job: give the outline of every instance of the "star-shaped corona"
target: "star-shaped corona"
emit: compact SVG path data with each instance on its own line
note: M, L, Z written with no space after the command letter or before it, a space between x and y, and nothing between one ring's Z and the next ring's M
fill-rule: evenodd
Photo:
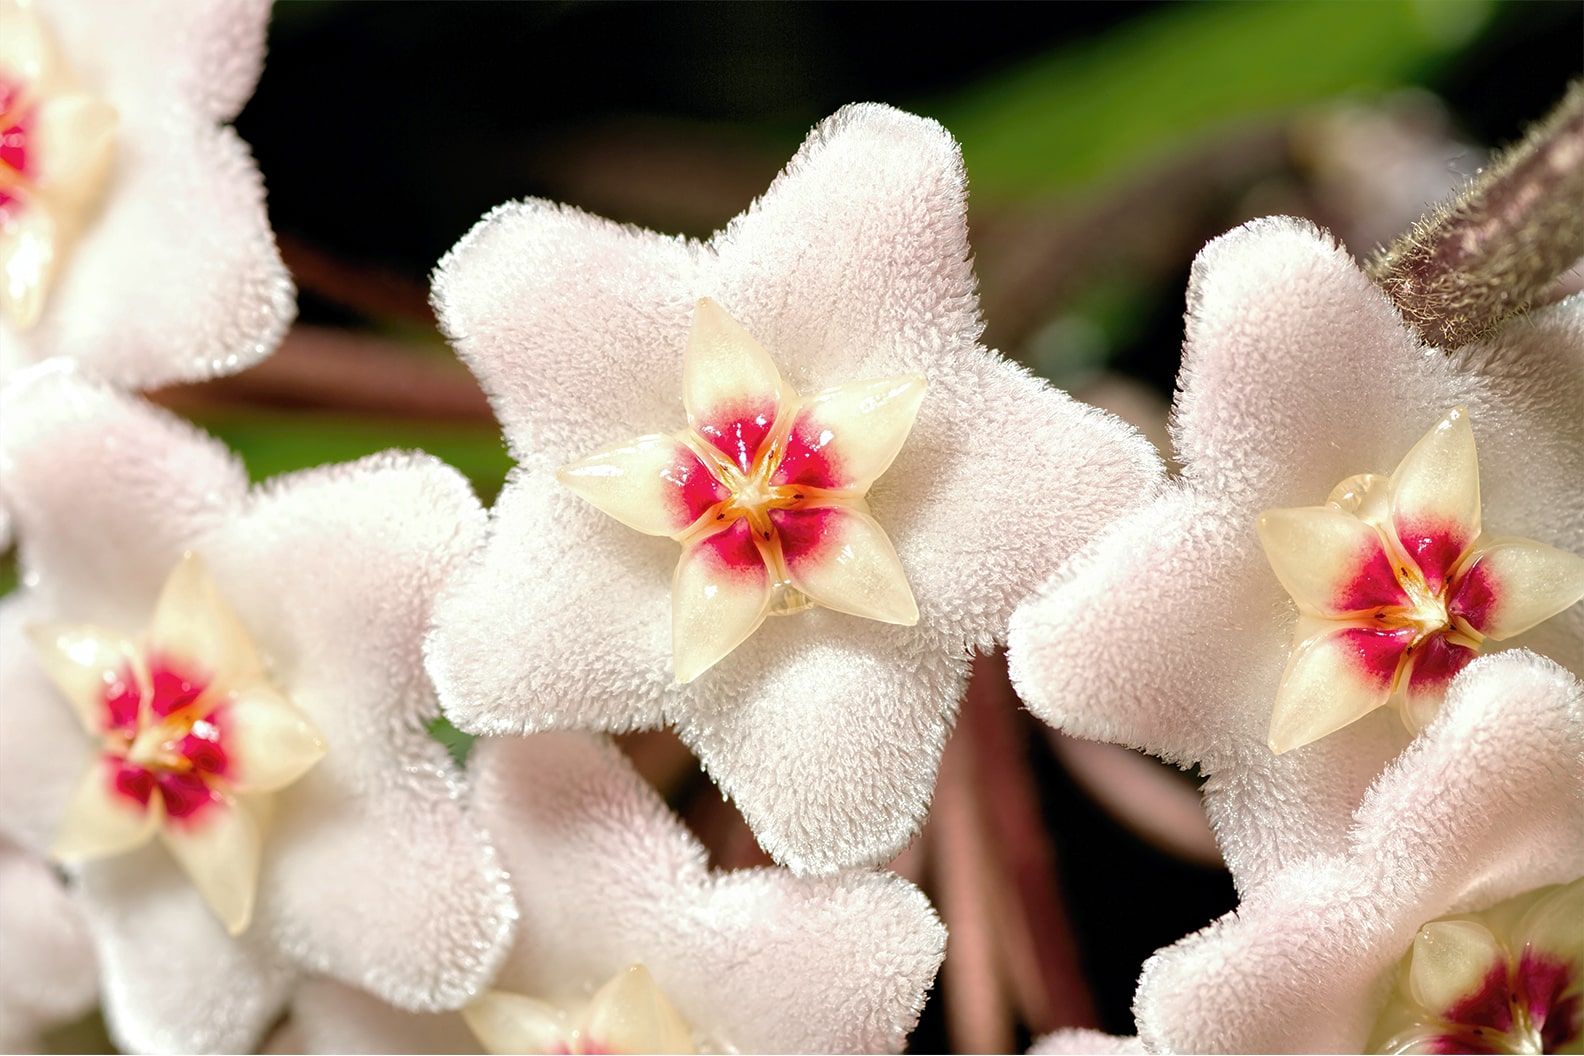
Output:
M510 992L490 990L462 1010L463 1018L488 1054L510 1054L692 1054L701 1051L698 1040L644 966L637 963L618 973L578 1007L565 1007Z
M650 434L603 449L557 471L560 482L604 512L643 533L674 538L683 548L673 579L672 621L674 677L689 683L735 649L772 613L795 613L813 604L869 619L911 626L920 615L900 561L886 533L870 515L863 497L901 450L925 393L925 378L909 375L848 383L802 398L784 381L767 351L717 303L707 298L699 302L684 354L683 387L688 430L674 435Z
M1490 642L1502 642L1533 627L1584 598L1584 558L1532 540L1482 534L1479 472L1474 433L1466 410L1451 411L1414 445L1389 477L1365 472L1338 483L1323 506L1269 510L1258 519L1258 533L1274 573L1297 605L1300 620L1270 721L1270 746L1277 754L1313 742L1390 703L1410 730L1418 731L1433 718L1452 678Z
M107 101L82 90L57 54L48 31L30 4L12 0L0 0L0 311L15 326L25 328L39 320L51 281L72 240L81 232L103 190L114 145L117 113Z
M68 865L127 852L158 836L232 935L246 930L252 916L262 844L261 825L270 794L298 780L326 751L316 727L269 683L254 645L197 558L189 553L169 577L160 596L147 634L138 641L93 625L50 624L30 629L41 665L72 706L99 751L67 804L52 855Z
M1564 885L1539 889L1506 901L1484 911L1441 918L1421 926L1399 967L1396 984L1378 1019L1368 1051L1383 1053L1561 1053L1581 1051L1584 1040L1584 893L1584 878Z

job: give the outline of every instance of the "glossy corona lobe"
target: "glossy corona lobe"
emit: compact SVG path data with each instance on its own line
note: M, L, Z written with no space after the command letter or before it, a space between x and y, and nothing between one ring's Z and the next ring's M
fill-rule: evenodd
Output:
M783 380L769 356L718 304L708 298L699 301L683 361L685 402L691 431L675 439L653 434L603 450L559 470L556 479L602 510L640 532L669 535L684 548L672 582L673 665L678 683L691 682L743 642L772 612L793 613L816 604L858 616L911 627L919 616L900 561L882 528L865 512L862 497L896 457L916 416L927 385L922 377L907 376L852 383L802 399Z
M1439 919L1422 925L1402 960L1395 986L1376 1024L1367 1051L1386 1053L1567 1053L1584 1049L1584 882L1583 877L1566 884L1533 891L1484 910Z
M487 215L439 264L433 298L443 327L488 394L518 466L493 509L489 539L440 600L426 658L448 716L462 729L481 734L674 726L777 861L809 874L890 860L923 818L973 652L1000 642L1013 606L1101 527L1153 494L1160 462L1143 437L982 347L965 212L966 179L957 145L940 125L881 105L852 105L817 126L787 168L749 209L705 243L644 232L543 201L510 202Z
M268 228L259 174L245 146L226 125L246 101L262 66L269 0L157 0L136 4L99 3L95 0L0 0L0 377L53 355L75 359L118 386L150 387L237 371L273 351L293 313L292 288Z
M1501 641L1528 630L1584 598L1584 558L1535 541L1482 535L1476 439L1466 410L1451 411L1413 447L1389 477L1361 474L1338 483L1324 506L1267 511L1258 521L1259 535L1273 570L1303 615L1270 720L1270 747L1279 753L1308 744L1391 702L1412 731L1430 721L1452 678L1491 641Z

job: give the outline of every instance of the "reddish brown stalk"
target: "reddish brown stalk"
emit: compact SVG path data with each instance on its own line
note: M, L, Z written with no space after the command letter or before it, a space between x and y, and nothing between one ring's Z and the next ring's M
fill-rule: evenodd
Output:
M195 385L171 387L158 394L161 402L181 408L239 403L295 407L324 408L435 421L494 423L487 399L472 376L454 359L422 356L411 347L379 337L311 326L297 326L290 331L275 354L241 374Z
M698 773L698 765L693 755L674 733L668 730L645 730L618 736L616 740L640 774L664 796L670 798L682 784Z
M948 1034L955 1052L1011 1053L1013 1041L1011 1016L1002 982L1003 967L997 948L993 920L998 890L992 876L991 853L975 797L974 750L967 742L972 732L960 725L944 752L927 834L935 901L948 929L948 953L941 973Z
M349 309L373 321L383 322L401 320L433 327L434 317L429 305L428 284L388 270L348 262L303 240L289 236L279 236L278 241L283 259L299 288L343 308Z
M1222 857L1203 811L1201 795L1190 784L1163 764L1118 745L1079 740L1052 729L1046 730L1052 749L1071 777L1103 808L1141 839L1167 853L1201 866L1222 867Z
M965 703L964 721L972 730L982 796L985 801L989 840L1015 890L1023 924L1032 941L1045 994L1044 1009L1049 1018L1028 1024L1039 1033L1066 1026L1098 1026L1098 1017L1079 960L1077 946L1063 901L1055 850L1047 835L1036 786L1027 758L1028 719L1010 684L1003 653L976 658Z
M1555 109L1457 195L1431 211L1371 263L1371 274L1427 343L1450 351L1490 333L1498 324L1542 298L1557 277L1584 254L1584 82L1575 82Z

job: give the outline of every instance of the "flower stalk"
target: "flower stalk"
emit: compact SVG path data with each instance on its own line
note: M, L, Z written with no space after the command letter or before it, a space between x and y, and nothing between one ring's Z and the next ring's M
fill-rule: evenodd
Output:
M1431 210L1373 260L1368 270L1425 342L1452 351L1491 333L1501 322L1536 302L1558 276L1584 256L1584 217L1578 206L1584 199L1584 83L1574 82L1556 108L1453 198Z

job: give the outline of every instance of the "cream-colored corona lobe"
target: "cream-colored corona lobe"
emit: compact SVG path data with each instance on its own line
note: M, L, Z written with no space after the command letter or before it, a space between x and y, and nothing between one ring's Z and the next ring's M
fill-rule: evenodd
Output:
M573 1008L503 991L489 991L463 1009L462 1016L486 1052L496 1054L549 1053L588 1054L690 1054L700 1051L694 1034L642 965L631 965L600 987L587 1001Z
M1488 1052L1497 1053L1579 1052L1584 1041L1584 896L1584 878L1567 884L1537 889L1483 910L1430 921L1420 927L1393 974L1391 989L1374 1028L1368 1051L1386 1053Z
M263 840L261 819L272 793L296 781L326 753L315 725L267 680L262 662L246 632L197 557L187 554L167 580L146 635L136 640L92 625L44 625L30 629L39 664L65 697L97 747L66 808L52 852L59 861L73 863L131 851L157 835L205 901L233 935L246 929L252 918Z
M1338 483L1323 506L1269 510L1258 519L1257 531L1274 573L1300 612L1298 630L1277 694L1270 726L1270 748L1279 753L1313 742L1388 704L1395 707L1409 729L1418 730L1433 718L1452 678L1481 650L1541 623L1584 597L1584 558L1532 540L1483 535L1476 439L1467 411L1455 408L1421 438L1389 476L1361 473Z
M613 444L557 471L557 480L601 510L637 531L671 537L683 546L673 579L673 669L677 682L691 682L748 638L768 615L798 612L814 604L852 615L905 626L918 622L918 611L902 563L881 525L870 515L863 497L901 451L926 391L926 379L913 375L856 381L802 398L785 382L768 352L715 301L699 301L684 354L683 393L688 429L673 436L653 434Z

